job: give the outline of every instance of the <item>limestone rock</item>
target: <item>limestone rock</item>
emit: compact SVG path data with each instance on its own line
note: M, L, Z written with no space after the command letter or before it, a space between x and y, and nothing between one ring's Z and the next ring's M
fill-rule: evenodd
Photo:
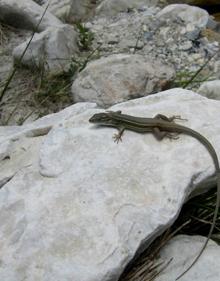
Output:
M69 25L63 25L56 28L49 28L44 31L40 33L35 35L24 56L22 60L22 64L31 68L43 68L47 71L54 73L61 72L68 69L71 62L71 56L78 51L76 40L76 33L73 27ZM29 41L29 38L28 40L14 49L13 54L14 59L15 63L20 60L20 58L25 48Z
M175 73L174 69L164 64L160 61L151 61L149 57L138 55L117 54L91 62L87 66L78 76L73 82L72 89L73 98L75 102L84 101L96 102L100 106L105 107L130 99L148 95L161 90L168 82L174 78Z
M114 0L105 0L100 3L100 4L96 9L96 14L99 14L107 16L113 16L119 13L120 12L125 12L129 9L137 8L141 8L144 6L148 6L148 7L152 6L156 6L158 0Z
M163 9L157 14L158 18L162 19L163 18L168 18L171 20L180 19L186 24L193 26L194 28L198 28L201 29L205 28L207 24L209 19L209 15L205 10L198 7L192 6L185 4L173 4L167 6Z
M65 25L48 11L47 11L37 31L41 33L36 33L22 60L21 64L33 68L43 68L48 71L56 73L60 71L67 70L71 62L70 60L72 55L78 50L76 40L76 33L73 27L69 25ZM31 0L23 0L19 1L11 0L0 0L0 20L8 24L25 29L35 30L43 14L45 9L33 1ZM29 39L15 48L13 52L14 61L15 63L20 62L20 58L29 41Z
M115 281L137 252L141 251L175 220L186 197L198 184L215 172L210 156L202 145L192 137L181 135L177 141L164 140L160 143L150 134L142 134L126 131L122 143L113 143L112 136L116 130L112 128L98 129L87 121L93 114L102 111L89 103L80 103L72 106L58 113L47 116L32 123L18 127L0 127L0 143L7 142L0 149L5 155L0 162L0 242L0 280L14 281L31 280L52 281L56 280L105 281ZM109 108L111 110L120 110L128 114L151 117L159 113L168 115L179 114L188 121L183 124L201 132L211 141L217 152L220 151L220 102L211 100L187 90L173 89L159 94L134 100ZM197 254L190 248L190 254ZM218 261L215 255L213 263Z
M203 82L199 89L198 88L198 93L202 95L207 97L208 98L213 99L220 100L220 80L214 80L216 81L211 81Z
M55 15L63 21L68 22L74 22L79 21L86 20L91 13L94 6L93 2L95 2L96 1L88 0L61 0L63 1L57 0L51 0L50 2L49 11L53 14ZM44 7L47 5L48 1L45 1Z
M30 30L34 30L38 24L44 12L45 8L43 8L32 0L0 0L0 21L6 23L7 25L11 25L17 28L27 29ZM37 30L39 32L44 30L50 27L57 27L63 24L58 19L47 11L42 20L42 21Z

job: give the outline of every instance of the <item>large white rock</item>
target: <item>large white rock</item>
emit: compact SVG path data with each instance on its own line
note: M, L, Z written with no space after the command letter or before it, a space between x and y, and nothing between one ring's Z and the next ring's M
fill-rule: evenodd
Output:
M77 33L71 25L63 25L56 28L49 28L44 31L40 33L36 33L23 58L21 63L26 66L33 68L43 68L48 71L52 73L62 72L68 69L71 63L71 56L75 54L78 50L77 43ZM13 54L14 62L17 63L20 59L21 55L29 42L29 38L28 40L17 47L13 50Z
M220 100L220 80L215 80L213 81L209 81L203 82L199 89L198 88L198 93L209 98L214 99Z
M148 7L152 6L156 6L158 2L158 0L103 0L100 4L96 9L96 14L100 14L106 16L113 16L119 13L120 12L125 12L129 9L138 8L142 8L148 6Z
M190 266L198 253L205 242L206 237L197 236L193 236L179 235L170 240L160 253L160 258L158 262L162 262L165 264L172 259L171 263L155 278L155 281L160 281L175 280L177 276L181 274L186 269ZM219 265L220 257L220 250L218 244L211 240L208 244L206 249L198 261L180 280L183 281L187 281L191 280L196 281L220 281L220 269Z
M192 6L185 4L172 4L167 6L158 13L157 16L159 19L163 19L163 18L167 19L174 20L178 18L182 20L186 25L201 29L205 28L207 24L209 19L209 15L207 11L198 7Z
M112 136L116 130L112 128L97 128L87 121L96 112L101 112L93 104L83 103L74 105L56 114L47 116L33 123L19 127L0 127L0 181L1 185L0 198L0 280L15 281L29 280L54 281L62 280L93 281L116 281L125 267L135 254L143 249L174 221L187 195L201 182L211 176L214 172L212 160L206 149L193 137L181 135L177 141L164 140L160 143L150 134L141 134L126 131L122 143L113 143ZM174 89L159 94L131 101L112 107L111 110L121 110L125 113L141 116L153 116L159 113L170 115L177 114L189 120L182 123L197 130L209 139L218 152L220 148L220 102L207 99L190 91L178 89Z
M35 30L44 12L45 8L43 8L32 0L0 0L0 21L18 28L24 29ZM59 27L63 23L59 20L48 11L47 11L42 20L42 21L37 30L39 32L44 30L50 27Z
M138 55L120 54L116 54L90 62L82 72L80 72L74 81L71 89L74 101L77 102L85 101L94 102L103 107L107 107L113 104L125 101L132 98L135 98L161 91L163 86L174 78L175 74L174 69L166 64L164 64L159 60L152 61L149 57Z

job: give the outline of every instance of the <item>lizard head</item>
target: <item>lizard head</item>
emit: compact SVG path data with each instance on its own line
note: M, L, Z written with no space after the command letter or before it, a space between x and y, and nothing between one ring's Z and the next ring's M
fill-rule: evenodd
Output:
M103 125L107 125L111 122L111 118L109 114L110 113L97 113L93 115L89 120L89 122L102 125L103 123Z

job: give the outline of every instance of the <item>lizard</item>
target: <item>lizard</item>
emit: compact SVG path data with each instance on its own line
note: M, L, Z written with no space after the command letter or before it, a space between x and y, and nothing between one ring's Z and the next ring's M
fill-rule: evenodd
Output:
M113 136L114 139L117 143L122 140L122 135L126 129L140 133L153 133L155 137L159 140L161 140L166 137L173 139L177 139L179 134L183 133L184 134L192 136L205 146L207 150L211 156L213 160L216 172L217 180L217 195L216 204L214 212L213 219L208 235L205 242L200 251L189 267L180 274L175 280L178 280L189 271L198 260L202 254L206 247L212 235L216 222L218 214L218 210L220 205L220 170L218 157L216 152L214 148L210 142L202 135L198 132L188 127L178 124L174 122L175 119L186 120L177 115L177 116L168 117L162 114L158 114L153 118L137 117L125 114L120 111L106 111L108 112L97 113L92 116L88 121L97 125L114 127L118 129L119 132Z

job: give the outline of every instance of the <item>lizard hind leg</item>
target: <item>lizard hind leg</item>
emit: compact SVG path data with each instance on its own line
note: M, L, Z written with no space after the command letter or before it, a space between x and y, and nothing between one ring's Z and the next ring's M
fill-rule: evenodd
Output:
M161 140L165 138L165 137L170 139L171 140L175 140L179 138L179 133L173 133L166 131L161 131L158 127L154 127L156 128L152 128L154 129L152 130L154 135L156 139L160 141Z
M162 114L158 114L153 118L157 119L164 120L162 121L174 122L174 120L180 120L187 121L187 119L180 118L182 117L179 115L174 115L170 117L168 117Z

